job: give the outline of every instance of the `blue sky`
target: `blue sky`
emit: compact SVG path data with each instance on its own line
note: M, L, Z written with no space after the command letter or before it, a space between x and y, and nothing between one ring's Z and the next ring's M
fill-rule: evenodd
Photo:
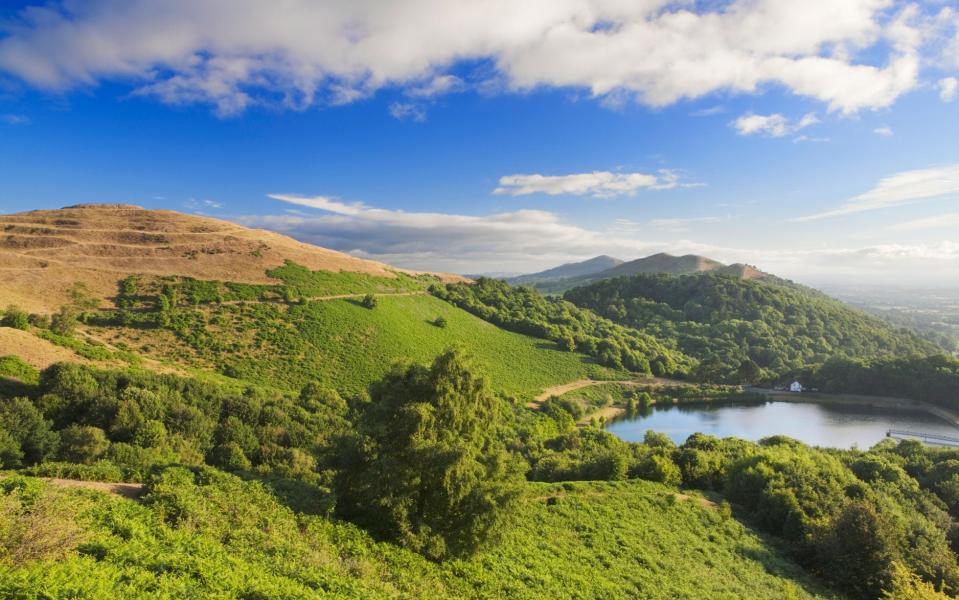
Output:
M518 4L492 0L478 13L474 3L413 1L384 6L374 2L304 2L96 0L82 3L5 2L0 9L0 211L11 212L86 202L121 202L200 213L280 231L311 242L408 267L466 272L534 270L607 252L627 260L658 251L702 253L727 262L742 261L807 283L959 283L959 14L945 2L910 4L878 0L688 3L569 0Z

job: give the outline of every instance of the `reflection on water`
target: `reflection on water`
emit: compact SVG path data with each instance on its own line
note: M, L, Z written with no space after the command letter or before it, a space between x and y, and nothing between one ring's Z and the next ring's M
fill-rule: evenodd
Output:
M663 432L680 445L692 433L699 432L721 437L733 436L754 441L772 435L787 435L812 445L845 448L855 445L864 450L885 438L888 429L901 429L957 436L959 430L946 421L924 412L860 406L770 401L752 404L732 403L704 403L651 407L631 418L616 421L607 427L608 431L627 441L641 441L648 430Z

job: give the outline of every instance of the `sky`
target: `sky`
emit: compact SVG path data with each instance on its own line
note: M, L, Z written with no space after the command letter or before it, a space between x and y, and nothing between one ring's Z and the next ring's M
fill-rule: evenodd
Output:
M959 287L959 3L941 0L913 3L884 0L714 0L665 2L657 0L359 0L318 2L303 0L96 0L53 2L0 1L0 213L55 208L80 203L127 203L212 216L284 233L305 241L408 268L471 273L530 272L604 253L629 260L657 252L702 254L726 262L743 262L813 286L841 283Z

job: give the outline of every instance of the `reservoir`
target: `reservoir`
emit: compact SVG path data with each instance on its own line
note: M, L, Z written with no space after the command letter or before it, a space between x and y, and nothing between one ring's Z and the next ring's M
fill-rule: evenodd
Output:
M769 401L757 403L704 403L670 404L652 407L631 418L622 418L609 424L606 430L627 441L642 441L646 431L651 430L667 434L676 444L682 444L690 434L699 432L719 437L736 437L754 441L773 435L785 435L815 446L867 449L885 438L889 428L958 437L959 429L940 417L919 410L915 410L855 405L801 402Z

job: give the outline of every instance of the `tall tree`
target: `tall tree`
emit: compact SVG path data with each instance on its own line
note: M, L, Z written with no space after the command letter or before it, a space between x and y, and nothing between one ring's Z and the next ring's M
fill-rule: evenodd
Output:
M500 422L498 400L468 366L460 351L451 350L438 357L430 368L419 366L395 369L371 388L371 401L358 419L355 443L349 445L337 482L339 513L383 536L388 537L435 560L471 554L496 537L518 495L522 472L518 460L507 453L497 434Z

